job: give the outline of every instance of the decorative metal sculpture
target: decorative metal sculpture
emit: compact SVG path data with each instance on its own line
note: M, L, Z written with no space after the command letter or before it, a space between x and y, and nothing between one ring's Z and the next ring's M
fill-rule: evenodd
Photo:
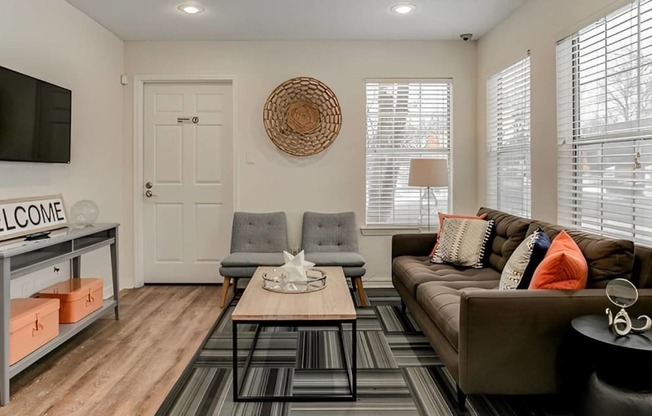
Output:
M614 316L608 307L605 312L607 316L609 327L616 336L624 336L633 333L642 333L648 331L652 326L652 319L645 315L638 316L638 320L644 321L643 325L638 327L634 326L631 319L625 309L631 306L637 301L638 295L636 287L629 281L625 279L614 279L606 286L606 293L609 300L616 306L621 308L619 312Z

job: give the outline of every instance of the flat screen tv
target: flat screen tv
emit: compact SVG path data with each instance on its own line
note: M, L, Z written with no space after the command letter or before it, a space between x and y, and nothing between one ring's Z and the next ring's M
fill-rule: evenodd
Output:
M70 163L71 145L71 91L0 66L0 160L13 161L59 163Z

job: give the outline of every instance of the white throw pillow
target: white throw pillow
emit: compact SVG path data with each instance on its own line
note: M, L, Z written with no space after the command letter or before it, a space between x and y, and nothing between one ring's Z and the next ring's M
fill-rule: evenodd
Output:
M534 242L537 236L536 230L535 232L522 241L509 258L502 272L499 287L500 290L516 290L523 277L523 274L530 260L534 246Z
M523 240L509 258L502 272L499 289L504 290L527 289L533 274L536 268L542 261L550 245L550 241L546 233L539 228Z

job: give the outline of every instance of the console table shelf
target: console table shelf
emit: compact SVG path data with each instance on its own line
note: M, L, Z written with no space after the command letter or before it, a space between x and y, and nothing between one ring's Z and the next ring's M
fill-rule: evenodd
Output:
M46 344L21 360L10 366L9 372L10 378L18 374L47 354L54 350L69 339L77 334L99 318L107 311L115 307L118 303L112 299L105 299L102 308L85 317L81 320L72 324L59 324L59 335L51 341Z
M9 391L10 379L24 370L74 336L112 309L115 314L115 320L119 319L118 237L118 224L97 224L83 228L70 228L52 231L50 238L32 241L17 241L0 243L0 281L2 288L0 299L0 367L0 405L4 406L9 403ZM60 324L58 336L13 365L9 365L10 286L10 281L65 261L71 261L71 273L73 278L80 278L82 255L107 246L110 248L113 290L113 298L105 299L101 308L73 324Z

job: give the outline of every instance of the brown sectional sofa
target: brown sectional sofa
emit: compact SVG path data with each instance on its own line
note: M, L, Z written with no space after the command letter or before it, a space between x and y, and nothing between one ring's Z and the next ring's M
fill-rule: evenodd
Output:
M612 239L577 230L567 230L583 252L589 266L589 278L587 289L575 291L533 290L506 291L497 289L501 273L509 257L524 238L540 226L552 239L564 228L542 222L519 217L482 207L477 214L487 213L487 219L495 221L494 232L488 244L484 267L480 269L460 268L448 265L431 263L428 256L436 240L435 234L410 234L394 236L392 241L393 283L403 302L458 384L458 393L473 394L544 394L558 392L556 364L561 338L573 318L587 314L602 314L610 304L606 298L604 288L609 280L620 277L630 279L639 289L639 301L630 310L631 316L652 311L652 249L635 245L629 241Z

